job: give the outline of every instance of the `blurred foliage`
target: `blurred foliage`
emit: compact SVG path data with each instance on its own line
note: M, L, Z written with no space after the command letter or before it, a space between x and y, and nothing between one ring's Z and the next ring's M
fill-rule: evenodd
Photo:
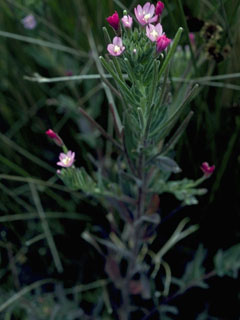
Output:
M109 115L107 98L99 79L42 83L27 81L24 76L32 77L35 73L48 78L76 75L98 74L95 57L106 52L102 28L106 24L105 20L116 8L119 13L125 8L132 8L137 4L146 1L124 0L96 0L86 1L72 0L68 1L4 0L0 2L0 68L1 72L0 95L1 152L0 195L0 313L3 319L91 319L113 319L114 315L106 289L104 263L100 254L81 236L85 230L91 230L92 223L99 226L95 233L105 236L109 233L109 225L106 214L90 195L87 199L77 190L73 192L64 186L55 174L59 148L49 142L44 133L50 127L58 132L71 150L78 150L76 161L92 173L96 167L96 161L101 163L103 153L111 154L111 145L102 138L99 133L79 112L79 107L83 108L111 134L114 128ZM214 258L217 275L237 277L239 265L239 245L226 249L239 241L240 234L238 229L239 221L240 160L239 145L240 118L239 107L239 64L240 36L238 31L238 22L240 17L239 0L228 1L224 0L183 1L165 1L166 9L162 17L167 35L172 38L181 24L186 30L171 69L171 89L178 91L178 77L184 77L186 81L193 80L201 85L201 90L190 106L196 112L185 134L181 137L177 148L176 159L185 175L196 178L202 161L217 164L215 178L206 183L209 193L200 204L200 235L210 248L210 258ZM202 278L203 270L210 271L213 264L207 261L203 268L205 250L200 246L194 260L184 267L180 263L172 270L174 279L182 275L186 282ZM38 21L35 30L25 30L20 20L32 12ZM178 319L177 309L170 305L162 309L161 319ZM207 309L195 319L209 319L222 318L217 309L212 313ZM196 250L197 246L194 241L178 249L185 252L187 258L191 259L189 252ZM240 317L226 298L227 319ZM54 246L64 271L58 274L53 258ZM159 237L162 244L167 238L172 226L171 221ZM190 47L186 26L195 36L195 45ZM208 32L209 24L221 30L217 37ZM216 305L215 297L205 301L208 305ZM190 199L198 191L189 189ZM185 194L178 194L180 201L185 200ZM165 217L166 211L163 207L161 214ZM178 4L182 4L183 16ZM169 208L174 201L170 197ZM173 259L167 254L166 261ZM165 161L160 161L160 165L166 165ZM49 232L52 238L49 246ZM175 253L173 262L179 256ZM35 193L30 186L35 185ZM170 217L175 218L175 214L170 213ZM156 280L156 286L162 287ZM188 184L188 179L181 182ZM154 244L159 251L159 244Z

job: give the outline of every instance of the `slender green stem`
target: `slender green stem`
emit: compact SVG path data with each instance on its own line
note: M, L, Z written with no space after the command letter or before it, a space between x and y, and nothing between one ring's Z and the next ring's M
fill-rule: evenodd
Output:
M164 61L159 73L158 78L160 82L160 80L162 75L167 67L167 66L174 54L176 49L182 33L183 32L183 28L180 27L177 32L174 39L169 51Z
M232 135L222 159L222 160L218 169L217 168L218 173L217 175L211 191L210 200L210 202L212 202L214 198L215 194L219 188L219 187L225 171L229 162L230 157L233 149L238 137L239 137L240 125L240 118L237 118L235 131L233 135Z
M102 66L99 60L97 49L93 36L93 35L85 17L83 15L82 20L83 26L86 27L89 44L91 48L93 56L95 62L99 73L101 77L101 79L104 78L104 71ZM122 123L113 97L110 88L104 83L103 82L103 87L107 97L109 103L111 103L114 110L115 117L119 132L123 131L122 130Z
M196 74L197 72L197 67L192 46L189 36L189 31L185 15L183 10L182 1L180 0L176 0L178 1L179 11L180 9L180 14L182 19L183 25L185 29L185 33L187 38L187 41L189 45L191 56L192 61L194 68Z
M0 31L0 36L17 40L45 47L49 47L49 48L65 52L69 53L73 55L82 56L82 52L81 54L79 51L60 44L50 42L40 39L33 38L17 34L11 33L4 31Z
M29 285L13 295L2 304L0 306L0 312L2 312L7 308L25 295L33 290L38 288L45 284L49 283L53 283L56 281L52 279L44 279L46 280L42 280L32 283L34 284Z
M169 150L173 148L183 133L187 127L194 113L193 111L190 111L186 118L183 121L180 125L179 127L168 142L164 147L162 151L151 159L151 160L155 159L159 154L163 155L167 154Z
M31 183L29 184L33 199L34 202L41 221L42 223L42 227L46 237L51 253L52 254L55 265L58 272L61 273L63 272L63 268L53 237L48 224L44 210L43 210L41 202L36 188L34 184Z
M87 213L86 215L72 212L45 212L46 218L49 219L65 219L80 220L84 220L88 221L92 220L88 217ZM30 212L26 213L22 213L24 214L19 213L17 214L5 215L0 217L0 222L2 223L7 222L11 222L18 221L35 219L39 218L39 214L34 212Z
M124 82L119 78L114 70L110 64L101 56L99 58L105 68L112 76L123 92L123 93L127 95L131 102L134 102L134 98L131 91L130 90Z
M107 133L93 118L89 115L88 114L85 110L80 107L79 106L79 111L80 111L82 115L88 119L88 121L92 123L100 132L104 137L110 141L121 151L123 151L122 146L116 141L112 138L112 136Z
M162 105L165 99L166 95L166 91L168 79L169 71L169 65L168 65L165 71L163 83L161 87L161 93L159 102L157 106L155 107L162 107Z

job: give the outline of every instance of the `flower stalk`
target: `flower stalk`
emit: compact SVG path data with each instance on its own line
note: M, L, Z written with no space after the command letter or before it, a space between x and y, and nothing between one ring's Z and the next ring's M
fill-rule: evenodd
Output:
M215 167L204 162L201 167L204 175L196 181L187 179L177 180L171 180L173 175L182 171L172 156L174 147L193 115L191 111L185 116L186 108L198 89L198 84L190 88L184 83L180 86L178 92L172 92L169 84L169 70L183 30L180 26L173 40L169 39L164 31L164 26L159 22L164 9L164 2L158 1L156 5L146 2L143 6L137 5L134 9L135 16L138 24L138 28L133 28L133 17L125 12L121 18L116 11L107 18L107 22L114 31L115 35L111 38L106 28L103 28L105 39L107 43L106 49L107 59L100 55L99 60L95 58L99 71L102 65L112 77L112 81L105 82L104 86L108 85L111 90L116 91L122 105L119 109L115 106L113 97L109 104L117 134L110 134L101 126L83 109L79 107L79 112L108 140L112 143L114 150L114 156L108 155L108 162L103 160L97 171L90 176L83 168L75 168L75 153L67 150L60 154L58 165L63 168L59 177L69 186L75 190L79 190L96 198L101 204L114 213L109 221L111 230L108 239L85 237L86 242L89 238L96 240L96 248L104 255L99 245L106 245L106 272L115 286L121 293L121 300L116 317L122 320L129 320L132 310L132 296L138 294L142 300L147 298L157 302L151 289L162 263L167 278L163 292L164 298L169 293L171 284L171 270L168 264L162 261L163 256L177 243L197 230L197 226L191 226L184 229L189 219L183 219L172 235L155 254L151 248L151 241L157 236L157 228L161 220L159 211L160 195L166 192L171 193L185 205L197 204L197 196L205 193L205 189L196 189L196 187L212 174ZM56 135L52 136L47 135L60 145L60 137ZM123 261L126 265L123 276L120 271ZM91 48L95 49L91 35L89 39ZM152 259L149 264L146 258L147 254ZM109 165L104 167L105 162Z

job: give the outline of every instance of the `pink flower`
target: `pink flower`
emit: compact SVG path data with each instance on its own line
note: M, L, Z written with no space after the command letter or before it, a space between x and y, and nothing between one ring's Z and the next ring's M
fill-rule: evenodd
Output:
M116 10L115 13L111 16L110 16L107 18L106 19L110 26L117 31L119 29L120 21L119 16Z
M149 39L154 42L158 40L157 39L162 35L162 27L160 23L159 23L155 26L151 24L147 25L146 28L146 34Z
M200 168L203 172L205 177L207 177L211 176L215 169L215 165L209 166L208 162L203 162Z
M161 35L157 40L157 52L161 52L161 51L165 50L170 43L171 41L171 39L167 38L165 34Z
M113 42L112 44L108 44L107 49L109 53L113 56L118 56L122 54L125 49L125 48L122 43L122 39L119 37L114 37Z
M69 151L68 150L67 154L63 153L60 153L59 158L60 161L58 162L57 163L58 166L64 167L68 167L72 166L73 163L75 158L75 152Z
M35 28L37 24L36 20L34 16L35 15L30 14L28 15L21 20L22 23L25 29L27 29L31 30Z
M155 6L149 2L147 2L143 7L140 5L137 6L137 8L134 8L135 15L138 21L141 25L145 25L149 23L153 23L157 21L158 19L158 15L153 16L155 12Z
M124 27L127 28L131 28L132 26L133 20L131 16L124 15L122 19L121 20L123 24Z
M155 13L158 15L161 15L163 11L164 7L164 3L160 1L158 1L156 5Z
M59 146L63 146L63 142L62 140L57 133L55 133L52 129L48 129L45 133L46 133L46 135L50 138Z

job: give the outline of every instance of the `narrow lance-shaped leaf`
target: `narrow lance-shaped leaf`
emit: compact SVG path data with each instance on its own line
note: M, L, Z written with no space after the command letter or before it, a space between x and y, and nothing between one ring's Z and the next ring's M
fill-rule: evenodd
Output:
M105 40L106 44L108 44L112 42L111 38L106 27L104 27L102 28Z
M116 73L110 64L101 56L99 58L103 65L106 69L109 72L120 87L125 95L129 98L130 102L134 102L135 104L135 100L130 90L127 86L116 74Z
M189 122L194 113L193 111L190 111L186 118L184 120L176 131L167 144L166 144L161 153L161 155L165 155L169 150L173 148L185 130L188 125Z
M158 271L163 257L175 244L181 240L197 230L199 226L195 225L191 226L185 230L183 232L183 230L188 222L189 222L189 218L184 218L179 224L174 232L170 238L157 253L154 258L155 266L152 276L154 278L156 275Z
M168 157L159 155L155 160L155 162L158 166L158 167L164 171L169 171L174 173L178 173L182 171L181 170L177 163L172 159Z
M200 85L196 84L191 91L175 111L168 119L163 125L158 128L153 132L152 131L152 136L154 136L157 132L161 138L161 139L165 137L170 130L170 126L171 128L177 120L184 108L190 101L193 97L195 93L199 86ZM161 136L160 134L161 132Z
M158 78L160 80L162 75L171 59L173 56L177 47L179 41L184 28L180 27L177 32L174 38L173 42L167 55L160 70Z
M158 60L154 60L153 71L153 73L151 85L149 91L150 93L148 98L148 102L150 106L152 106L154 99L154 95L155 97L156 90L158 83L157 78L157 74L160 62Z

